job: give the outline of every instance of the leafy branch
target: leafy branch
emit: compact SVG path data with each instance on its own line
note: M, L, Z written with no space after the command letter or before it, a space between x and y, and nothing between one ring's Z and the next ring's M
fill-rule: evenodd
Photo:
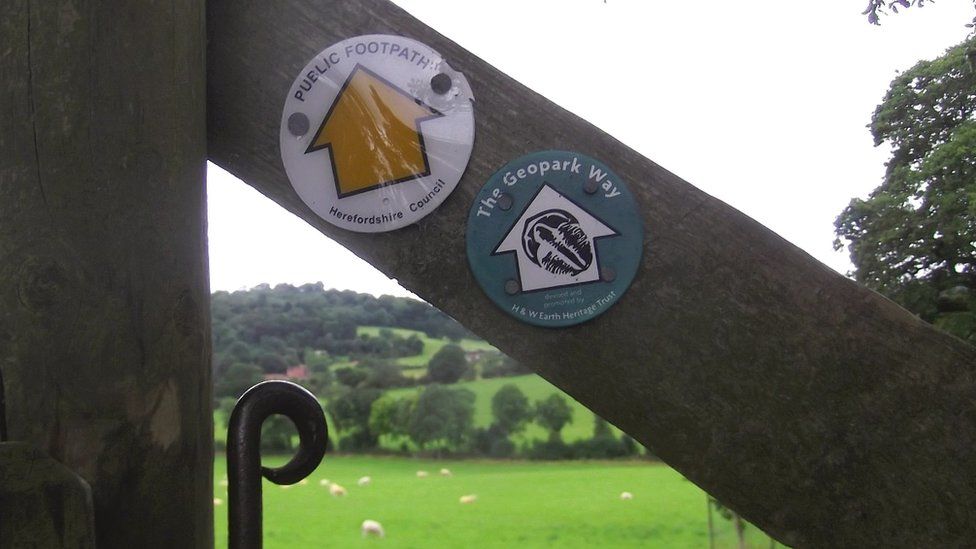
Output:
M866 15L870 24L880 25L881 16L889 12L898 14L900 9L906 9L912 7L923 7L927 4L934 3L934 0L868 0L867 8L861 14ZM976 28L976 13L973 20L965 25L967 28ZM974 7L976 7L976 0L974 0Z

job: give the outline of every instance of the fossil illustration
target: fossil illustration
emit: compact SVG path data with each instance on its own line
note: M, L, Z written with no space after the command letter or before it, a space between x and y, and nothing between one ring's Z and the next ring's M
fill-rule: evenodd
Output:
M535 215L526 220L522 236L522 246L528 258L534 263L549 272L558 275L568 274L575 276L589 268L593 260L593 248L590 239L573 215L561 209L550 209Z

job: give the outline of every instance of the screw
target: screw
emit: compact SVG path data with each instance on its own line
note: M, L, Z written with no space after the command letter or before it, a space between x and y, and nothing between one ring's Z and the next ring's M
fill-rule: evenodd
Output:
M616 277L616 273L614 269L609 267L605 267L600 270L601 279L606 282L613 282Z
M304 113L297 112L290 115L288 119L288 129L291 134L297 137L303 136L307 134L310 128L310 123L308 118Z
M508 279L505 284L505 290L508 295L514 295L520 292L521 288L519 282L513 279Z
M453 86L452 80L450 76L444 73L439 73L433 77L430 82L432 90L439 95L443 95L450 91Z
M507 193L504 193L499 196L498 201L498 205L501 210L506 211L510 210L513 204L513 199L511 195Z
M599 187L599 184L596 180L589 179L584 183L583 190L588 194L592 194L596 193Z

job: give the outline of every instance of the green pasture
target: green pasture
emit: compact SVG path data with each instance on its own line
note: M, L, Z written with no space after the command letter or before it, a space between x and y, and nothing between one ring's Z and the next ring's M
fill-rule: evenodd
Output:
M376 457L329 456L307 482L284 489L264 481L264 546L268 549L373 547L408 548L471 547L523 548L542 547L578 548L615 547L705 548L709 546L705 494L667 466L646 462L533 462L439 461ZM227 547L226 488L219 483L225 476L225 457L218 454L215 475L215 525L217 548ZM736 539L732 524L716 516L716 548L736 548ZM380 521L387 536L383 539L363 539L359 528L364 519ZM747 530L750 547L770 547L769 540L752 526ZM346 488L349 495L335 498L319 482L325 478ZM477 495L475 503L460 504L460 496ZM359 487L357 478L371 476L371 485ZM265 464L281 464L286 457L267 459ZM454 475L446 478L437 473L447 467ZM633 500L621 500L621 492L632 492ZM417 470L429 471L429 478L417 478Z

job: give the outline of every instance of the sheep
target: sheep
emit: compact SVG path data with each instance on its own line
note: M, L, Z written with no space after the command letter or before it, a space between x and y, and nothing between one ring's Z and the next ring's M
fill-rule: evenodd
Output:
M329 487L330 494L335 497L346 496L348 491L340 485L336 483L332 483Z
M324 479L324 478L319 481L319 485L325 487L329 486L331 483L329 479Z
M473 494L468 494L470 495L464 495L460 497L459 502L459 503L464 504L469 504L474 503L477 499L477 495Z
M223 500L219 498L214 498L213 501L214 506L218 506L223 504Z
M419 478L424 478L428 477L428 472L426 471L421 470L416 472L416 476Z
M371 477L369 476L362 476L357 482L358 486L362 486L361 487L370 485L371 481Z
M440 472L440 475L445 477L449 477L453 476L451 471L449 469L445 468L441 468L439 474Z
M371 534L381 538L385 537L385 533L383 527L378 521L368 519L363 521L361 528L362 537L364 538Z
M629 492L625 491L620 494L620 499L623 500L629 500L633 499L633 494Z

